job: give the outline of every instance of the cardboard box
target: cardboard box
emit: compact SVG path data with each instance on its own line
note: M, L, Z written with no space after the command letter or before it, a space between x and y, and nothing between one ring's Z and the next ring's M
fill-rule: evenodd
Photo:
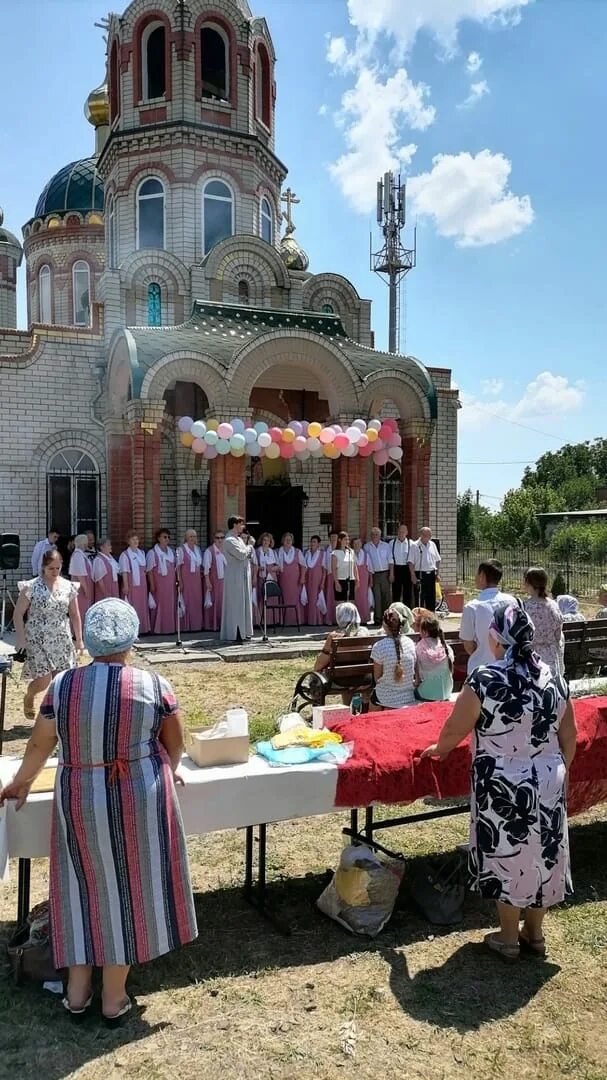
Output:
M351 718L351 714L350 707L342 704L314 706L312 714L313 729L321 729L326 727L328 722L333 721L343 721Z
M217 734L215 728L209 728L199 731L186 731L185 738L185 747L187 755L200 767L206 767L246 763L249 758L250 750L248 736L222 736Z

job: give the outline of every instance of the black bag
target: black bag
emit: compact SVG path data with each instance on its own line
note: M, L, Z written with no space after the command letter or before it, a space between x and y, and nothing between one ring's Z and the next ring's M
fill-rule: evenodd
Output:
M47 900L34 907L23 924L14 932L7 945L7 956L13 972L15 984L19 984L25 979L41 982L62 980L62 973L57 970L53 961L49 931L49 905Z
M440 926L453 925L462 922L467 880L466 863L460 852L447 858L435 857L421 860L418 865L407 869L405 880L409 896L422 915L432 924Z

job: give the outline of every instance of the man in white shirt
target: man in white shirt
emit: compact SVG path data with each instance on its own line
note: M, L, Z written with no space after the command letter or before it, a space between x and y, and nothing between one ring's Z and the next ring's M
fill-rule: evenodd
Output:
M33 575L37 576L41 573L43 556L47 551L56 549L59 533L54 527L49 529L46 538L39 540L35 545L32 553L31 562Z
M381 530L375 526L371 531L371 541L365 545L364 549L368 556L370 576L370 583L374 598L374 625L381 626L384 612L390 606L391 596L389 576L391 551L390 545L381 539Z
M412 580L414 586L419 586L419 605L434 613L436 607L436 582L439 578L439 573L441 558L437 547L432 538L431 528L425 527L421 529L418 541L412 545L409 563L412 567Z
M500 561L493 559L488 559L480 563L475 582L476 586L480 591L478 597L468 602L464 607L461 620L459 636L469 657L467 668L469 675L478 667L494 662L494 656L489 646L489 628L491 624L495 607L502 602L517 603L512 595L500 591L498 586L502 578L503 569Z
M413 607L413 580L410 565L412 542L408 536L408 527L404 524L399 524L397 536L390 544L390 565L389 576L392 592L392 603L401 602L409 607Z

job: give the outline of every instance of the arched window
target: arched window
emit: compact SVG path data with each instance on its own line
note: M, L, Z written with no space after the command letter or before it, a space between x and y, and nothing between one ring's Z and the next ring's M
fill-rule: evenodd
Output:
M201 28L201 80L203 97L221 100L227 100L229 96L229 43L223 32L218 27L206 25Z
M333 305L329 303L324 303L321 308L321 312L327 314L334 314L334 309Z
M379 519L378 524L382 531L382 537L392 537L396 536L401 518L401 469L394 463L389 463L379 468Z
M88 263L83 260L79 260L74 263L72 270L73 319L74 326L90 326L91 317L90 276L90 269Z
M50 462L47 473L47 497L48 523L53 525L64 538L92 529L98 537L100 533L99 506L99 471L91 457L80 449L70 448L56 453Z
M137 248L141 250L153 248L160 249L164 248L164 229L165 205L164 186L158 178L148 178L142 182L138 190L137 199Z
M114 39L110 53L110 93L109 97L110 113L110 123L114 123L113 122L120 112L120 86L119 75L118 52L118 44L116 39Z
M231 188L222 180L214 179L206 182L203 192L203 249L205 256L218 243L234 234L234 198Z
M239 303L244 304L249 304L250 300L250 291L248 283L246 280L240 280L238 284L238 295Z
M255 96L256 104L256 116L269 129L271 125L271 98L270 75L270 62L268 52L264 44L260 43L257 48L256 65L256 92Z
M147 294L147 318L148 326L162 326L162 318L161 288L158 283L153 282L148 285Z
M163 24L158 22L152 22L145 27L141 39L141 46L142 100L148 100L162 97L166 91L166 63L165 28Z
M264 197L261 201L260 206L260 235L263 240L271 244L273 243L273 217L271 205L268 199Z
M52 320L52 288L51 271L49 266L46 264L40 268L38 277L39 297L39 322L45 324L51 324Z
M107 200L106 209L107 248L108 252L108 267L113 269L116 265L116 260L117 256L116 247L116 232L115 209L115 202L113 196L110 195Z

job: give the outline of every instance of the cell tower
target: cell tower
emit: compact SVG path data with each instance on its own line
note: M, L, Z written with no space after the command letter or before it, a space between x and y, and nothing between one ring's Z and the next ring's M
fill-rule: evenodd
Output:
M382 230L385 245L375 254L372 249L372 238L370 238L370 269L386 280L389 287L389 353L397 353L400 349L400 306L401 284L407 273L416 266L416 230L414 230L413 249L408 249L403 246L401 235L406 222L406 185L401 183L401 176L396 177L392 172L388 172L377 182L377 220Z

